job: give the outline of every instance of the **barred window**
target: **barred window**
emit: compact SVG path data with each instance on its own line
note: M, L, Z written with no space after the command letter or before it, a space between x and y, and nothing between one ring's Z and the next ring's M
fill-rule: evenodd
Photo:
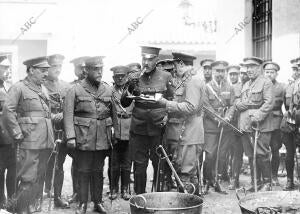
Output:
M253 27L252 25L253 31L253 55L264 59L265 60L271 60L272 58L272 0L253 0L253 9L254 7L253 16Z

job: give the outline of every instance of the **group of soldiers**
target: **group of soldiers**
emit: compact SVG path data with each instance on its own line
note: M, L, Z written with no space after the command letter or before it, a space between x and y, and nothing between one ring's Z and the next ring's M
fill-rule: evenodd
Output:
M287 86L275 80L281 67L276 63L255 57L245 57L240 65L229 65L226 61L207 59L200 61L203 74L193 68L195 57L184 53L174 52L166 59L161 59L160 48L141 46L142 66L138 63L134 63L112 67L114 85L112 86L102 81L103 67L103 56L90 57L86 56L73 59L74 71L78 79L70 83L65 82L59 79L65 57L59 54L30 59L23 62L26 67L27 78L14 84L7 90L4 85L10 65L9 58L5 55L0 55L0 100L1 104L0 173L0 196L2 207L21 213L41 212L43 197L54 197L54 206L58 208L69 208L71 202L79 202L76 210L77 214L86 213L88 204L89 194L96 212L107 213L102 201L103 185L103 172L105 159L109 156L109 167L108 174L110 185L109 199L117 199L120 188L121 197L125 200L129 200L132 194L146 193L147 169L150 158L153 168L153 180L152 191L171 191L175 188L181 192L187 192L199 195L208 193L211 186L217 193L228 194L221 183L225 180L230 182L229 189L239 188L239 178L243 162L243 152L248 157L251 174L251 187L249 191L270 191L273 185L278 185L279 150L284 142L287 151L286 158L287 182L285 190L292 190L294 186L294 160L298 139L300 92L300 58L291 61L294 80ZM72 159L72 168L73 194L68 201L61 197L64 178L63 165L68 154ZM130 176L132 167L134 176L134 190L130 191ZM4 175L6 170L7 200L4 194Z

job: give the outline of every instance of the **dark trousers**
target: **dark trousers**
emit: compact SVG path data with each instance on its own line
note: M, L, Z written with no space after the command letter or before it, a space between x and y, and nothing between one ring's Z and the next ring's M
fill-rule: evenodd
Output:
M204 133L205 143L204 150L206 151L206 155L203 168L204 174L204 180L209 181L213 181L215 175L215 171L217 152L217 148L219 140L220 134L221 133L206 132ZM232 139L233 133L229 131L228 132L224 132L222 138L219 149L219 155L218 166L217 173L220 177L225 167L226 161L225 162L226 158L227 155L230 142Z
M0 204L2 204L5 202L4 183L6 183L7 195L8 199L12 197L15 191L16 181L16 162L15 149L13 148L11 144L0 145ZM5 176L5 171L7 170L6 179Z
M119 187L119 178L121 174L121 189L127 189L130 181L131 161L129 150L129 141L117 140L116 139L116 144L113 145L113 147L111 155L111 161L112 159L111 166L112 171L111 176L111 181L112 181L111 185L114 190L118 191Z
M258 171L257 176L261 172L264 183L268 183L270 182L271 174L271 163L270 159L271 153L270 143L271 137L271 132L260 132L258 137L257 144L256 157L257 173ZM253 181L253 156L254 144L253 146L254 140L254 133L246 133L241 136L241 137L243 144L243 148L245 152L245 153L249 158L250 165L251 171L251 177ZM251 137L253 137L253 141L251 141Z
M272 155L271 163L272 171L272 177L277 177L278 173L279 166L280 160L280 156L279 151L282 145L282 138L281 131L279 128L278 130L274 130L271 134L271 139L270 144Z
M240 136L235 135L233 145L233 155L232 172L232 176L236 179L240 178L239 177L239 176L243 162L243 145Z
M75 150L68 149L65 142L58 144L57 162L56 163L55 174L53 186L54 190L54 197L56 198L61 197L62 187L63 187L64 173L63 166L67 155L68 155L73 159L72 164L71 172L73 184L73 193L77 192L76 188L78 188L77 164L75 154ZM49 191L51 188L51 183L54 165L55 158L55 154L52 154L47 166L45 185L45 191Z
M286 148L286 152L285 163L287 174L287 178L293 181L294 175L294 166L295 162L294 161L296 150L295 136L294 133L291 133L283 132L282 136L282 140Z
M21 211L25 209L37 199L40 197L40 192L42 192L44 182L47 163L51 153L51 149L43 149L39 150L27 149L20 149L20 155L19 160L17 163L17 177L19 181L18 189L17 194L17 212Z
M134 167L134 185L135 193L137 194L141 194L146 192L146 187L147 175L146 171L148 166L149 158L152 162L154 171L153 175L154 173L153 185L155 186L158 164L158 156L156 153L156 149L158 145L159 145L161 141L161 137L160 135L156 136L138 135L131 132L130 135L130 146L131 156L133 161Z
M104 162L108 152L108 150L90 151L86 151L76 150L76 154L78 166L79 184L79 200L81 204L88 202L88 198L89 186L90 188L91 196L91 200L96 204L102 202L103 182L103 172Z

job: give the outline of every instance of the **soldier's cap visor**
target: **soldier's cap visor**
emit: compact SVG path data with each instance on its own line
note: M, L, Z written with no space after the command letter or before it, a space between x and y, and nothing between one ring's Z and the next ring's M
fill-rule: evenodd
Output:
M205 59L201 61L200 62L200 66L204 67L207 66L211 67L211 64L215 61L211 59Z
M71 60L70 63L71 63L75 64L73 65L77 67L78 66L84 66L85 64L85 60L89 58L89 56L81 56L83 57L78 57Z
M252 65L260 65L264 62L263 61L261 58L255 57L248 57L243 59L243 63L241 63L245 66Z
M240 66L236 65L229 65L227 68L227 70L229 74L232 73L239 73L240 71Z
M161 48L146 46L141 46L141 51L142 57L149 59L153 58L158 56L161 49Z
M50 66L61 65L62 65L65 58L63 55L59 54L53 54L55 55L51 55L46 58L48 58L48 62Z
M266 61L268 62L264 62L263 67L263 69L268 70L266 69L270 70L274 70L279 71L280 70L280 66L276 63L271 61Z
M104 56L97 56L93 57L90 57L85 60L84 65L86 67L103 67L103 60Z
M212 68L216 70L226 70L228 65L228 62L224 61L221 61L217 60L219 61L214 61L211 65Z
M113 75L128 74L130 70L129 67L120 65L119 66L115 66L110 69L113 73Z
M48 68L52 67L48 64L48 60L46 56L42 57L39 57L27 60L22 63L28 67L44 68Z
M186 65L192 65L193 67L193 62L196 58L197 57L188 54L176 52L172 52L172 54L175 62L176 61L181 61Z

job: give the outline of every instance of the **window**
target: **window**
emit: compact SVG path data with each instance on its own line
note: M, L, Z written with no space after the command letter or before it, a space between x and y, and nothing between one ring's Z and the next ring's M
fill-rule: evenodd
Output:
M271 60L272 58L272 0L253 0L253 9L254 7L253 16L253 55L264 59L265 60Z

